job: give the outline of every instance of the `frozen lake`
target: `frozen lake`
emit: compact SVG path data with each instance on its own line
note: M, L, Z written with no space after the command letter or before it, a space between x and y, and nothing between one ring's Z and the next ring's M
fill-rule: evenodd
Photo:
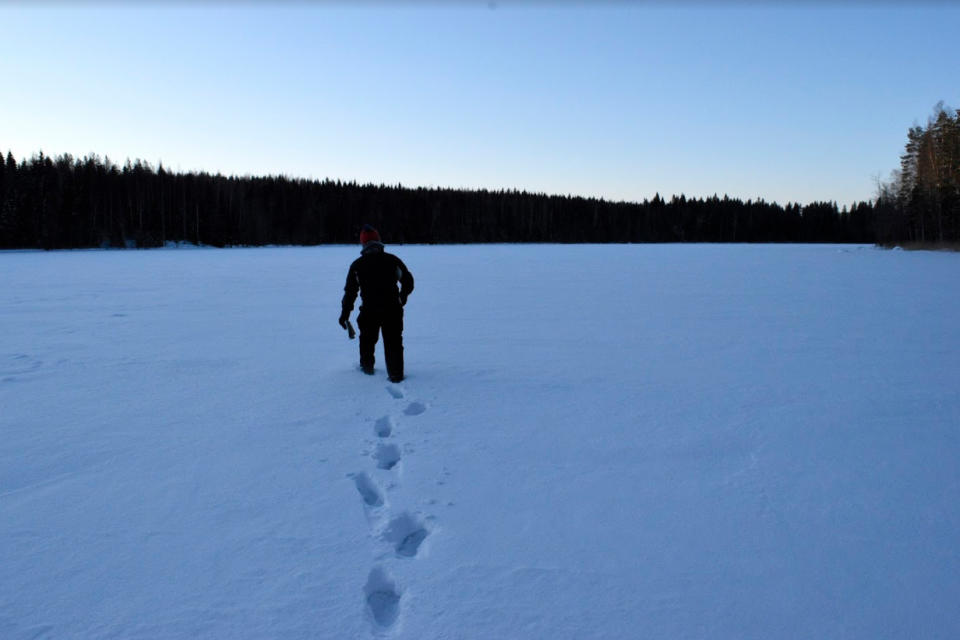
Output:
M371 379L356 370L357 347L336 324L346 269L359 247L0 253L0 637L7 638L514 638L960 638L960 254L886 251L857 245L590 245L390 246L417 278L405 318L406 382L389 385L378 344L378 374Z

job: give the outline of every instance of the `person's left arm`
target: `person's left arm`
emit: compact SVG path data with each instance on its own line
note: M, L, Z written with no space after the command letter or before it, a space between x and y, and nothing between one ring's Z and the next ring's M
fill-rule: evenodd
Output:
M397 277L401 287L400 290L400 300L402 305L405 305L408 297L414 288L414 279L411 272L407 268L405 264L397 257Z

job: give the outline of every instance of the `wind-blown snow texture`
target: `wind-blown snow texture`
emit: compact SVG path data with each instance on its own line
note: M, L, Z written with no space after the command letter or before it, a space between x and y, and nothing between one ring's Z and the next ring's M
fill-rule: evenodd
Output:
M960 254L889 252L853 246L618 246L393 247L418 278L406 315L407 382L390 386L380 365L375 378L356 371L356 346L336 324L343 281L356 247L0 254L0 638L525 638L960 638L960 297Z

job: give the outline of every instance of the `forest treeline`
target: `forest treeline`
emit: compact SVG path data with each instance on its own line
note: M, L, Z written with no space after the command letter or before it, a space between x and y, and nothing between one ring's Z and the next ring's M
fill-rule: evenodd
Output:
M0 166L0 248L156 247L172 241L221 246L284 244L354 243L364 222L374 225L390 243L553 242L872 242L873 205L865 202L840 211L832 201L803 206L724 198L689 199L681 195L635 203L507 190L501 191L423 188L295 179L286 177L243 177L174 172L139 161L119 165L93 155L78 160L68 155L53 158L40 154L18 162L9 151Z
M65 154L54 159L41 153L19 161L9 152L0 156L0 248L157 247L173 241L218 246L303 245L356 242L362 224L374 224L389 243L586 242L768 242L957 243L960 236L960 116L939 104L926 127L911 127L900 169L888 183L880 183L876 200L838 209L836 202L815 202L803 206L714 196L709 198L659 197L637 203L506 190L497 191L407 187L284 177L226 176L201 172L172 172L139 160L120 165L95 155L77 159Z
M880 185L875 208L876 242L886 245L902 244L935 245L956 245L960 240L960 114L940 103L935 108L925 127L917 125L909 129L904 153L900 159L900 166L889 182Z

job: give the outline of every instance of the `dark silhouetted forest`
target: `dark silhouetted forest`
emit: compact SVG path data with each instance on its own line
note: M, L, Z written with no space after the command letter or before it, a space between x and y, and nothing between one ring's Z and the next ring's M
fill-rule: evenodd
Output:
M880 185L876 208L876 241L884 245L915 244L923 246L950 245L956 246L960 241L960 114L939 103L925 127L915 126L909 129L904 153L901 157L900 167L889 183Z
M0 248L158 247L173 241L219 246L302 245L356 242L362 223L374 224L388 243L599 242L875 242L876 203L858 203L848 210L832 202L787 205L722 197L691 200L681 195L636 203L525 192L423 188L274 177L243 177L174 172L139 161L119 165L96 156L76 159L68 155L53 158L40 154L19 162L9 151L0 163ZM923 202L924 214L904 228L943 237L956 232L956 200L928 200L926 143L920 136L917 202ZM886 230L900 227L888 220Z

